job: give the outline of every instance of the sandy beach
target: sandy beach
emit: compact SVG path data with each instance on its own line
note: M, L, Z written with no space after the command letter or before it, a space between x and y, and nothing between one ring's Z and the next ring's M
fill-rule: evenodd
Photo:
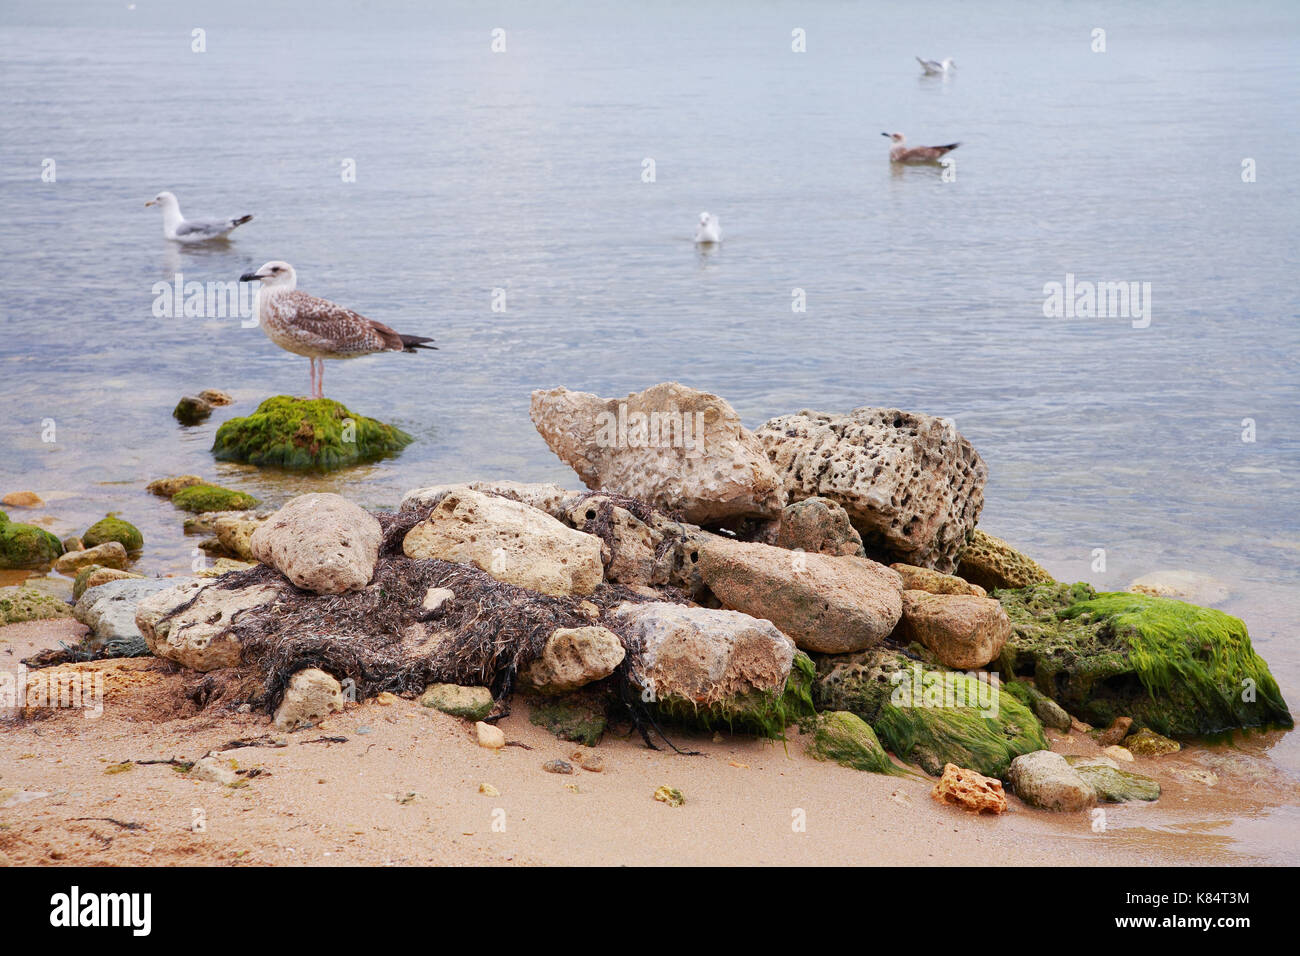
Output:
M1213 787L1186 778L1185 771L1206 769L1210 748L1140 762L1138 769L1160 781L1164 792L1158 804L1105 806L1105 832L1095 832L1089 814L1054 814L1029 808L1010 796L1007 814L984 818L930 799L933 778L872 775L810 758L794 726L786 743L736 735L674 735L674 743L698 757L646 749L636 736L607 735L596 749L605 763L602 772L548 773L541 764L582 749L530 724L522 707L500 723L510 745L496 752L475 745L471 724L406 700L354 705L317 726L287 735L287 745L228 748L231 741L278 737L265 715L213 715L184 704L184 674L165 661L145 658L82 665L106 670L104 714L91 720L72 710L42 710L33 720L6 717L0 745L0 862L21 865L656 865L1177 865L1295 863L1294 830L1272 811L1297 800L1296 788L1279 775L1222 768ZM60 620L0 628L0 654L8 661L80 636L82 625ZM135 761L195 760L214 750L246 772L236 787L188 780L167 764ZM1066 753L1097 753L1086 736L1051 734L1053 749ZM661 784L681 789L687 801L679 808L654 801L652 794ZM481 783L496 788L500 796L480 794Z

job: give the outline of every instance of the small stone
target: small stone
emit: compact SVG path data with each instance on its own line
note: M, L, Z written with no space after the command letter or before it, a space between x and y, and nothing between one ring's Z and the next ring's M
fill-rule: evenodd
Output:
M343 710L344 702L341 685L333 676L317 668L308 668L296 672L290 679L283 698L274 715L274 724L277 730L290 730L322 720L330 713Z
M385 691L377 695L374 702L381 706L391 706L397 703L402 699L390 692Z
M574 774L574 767L567 761L560 759L553 759L543 764L543 769L549 773L562 774Z
M1132 752L1126 748L1120 745L1112 745L1105 748L1103 752L1118 761L1123 762L1134 762L1135 758Z
M987 593L984 588L968 582L957 576L899 562L889 565L902 577L904 590L919 590L934 594L972 595L979 597L986 597Z
M998 779L984 776L975 771L959 767L949 762L944 768L942 776L930 794L937 801L960 806L973 812L1000 814L1007 810L1007 802L1002 783Z
M555 630L548 639L541 655L527 666L523 675L527 682L544 694L556 694L567 693L609 676L622 663L626 651L617 635L603 627L590 626L578 628L560 628Z
M224 762L213 756L207 756L197 761L186 775L191 779L216 783L226 786L236 783L239 779L238 775L231 768L228 761Z
M0 505L11 507L37 508L42 506L44 502L38 495L30 491L19 491L9 493L0 498Z
M233 397L223 391L215 389L204 389L198 393L198 397L213 406L226 406L232 404L234 401Z
M504 732L492 725L480 720L475 725L478 745L490 749L499 749L504 748L506 741Z
M584 770L597 773L602 772L604 768L604 760L601 755L590 751L578 750L571 755L571 759L575 762Z
M373 575L382 537L381 526L375 518L357 505L338 495L330 493L310 493L294 497L252 534L250 544L254 558L274 567L298 587L319 594L340 594L365 588Z
M1008 775L1016 793L1026 804L1048 810L1070 812L1086 809L1096 804L1097 793L1061 755L1045 750L1040 750L1016 757L1011 763Z
M54 570L59 573L73 576L84 567L95 563L102 567L120 570L125 568L129 560L128 553L121 543L114 541L109 541L102 544L79 551L66 553L60 556L54 563Z
M423 706L439 710L452 716L478 721L483 720L491 712L494 702L490 689L486 687L468 687L452 684L430 684L417 701Z
M1135 756L1156 757L1178 752L1182 748L1179 743L1148 728L1144 728L1124 739L1123 743Z
M686 802L683 793L678 789L669 787L665 785L658 788L654 793L654 800L667 804L672 807L680 807Z
M425 611L430 612L440 609L446 602L455 599L455 592L448 588L428 588L422 602L422 606Z
M1033 708L1036 715L1044 725L1061 732L1069 732L1072 727L1072 718L1061 706L1051 699L1045 696L1041 696L1035 699Z
M129 552L139 552L143 547L143 536L137 527L113 514L109 514L92 525L81 537L86 548L92 548L109 541L117 541Z
M146 490L153 494L170 499L179 491L192 486L204 484L204 479L196 475L187 475L173 476L157 479L151 482L146 486Z
M74 535L63 539L62 544L65 552L80 551L85 549L84 541L78 536Z
M495 797L496 796L500 796L500 792L496 787L489 783L484 782L479 784L478 792L483 795Z
M214 405L199 396L183 396L171 414L183 425L191 426L203 422L211 413Z
M1128 734L1133 722L1132 717L1123 716L1115 718L1109 727L1094 734L1095 738L1100 746L1105 747L1121 743Z
M1199 768L1171 768L1171 772L1180 778L1211 787L1217 785L1219 778L1214 772Z

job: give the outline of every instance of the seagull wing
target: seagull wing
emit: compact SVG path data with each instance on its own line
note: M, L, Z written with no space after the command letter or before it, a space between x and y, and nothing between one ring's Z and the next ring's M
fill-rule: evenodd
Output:
M926 72L938 72L942 70L942 66L939 62L932 60L927 60L920 57L916 56L917 61L922 65Z
M300 343L322 351L335 353L342 357L347 357L388 350L399 350L404 347L400 336L390 328L333 302L296 290L277 297L283 300L286 324L292 328L292 334Z

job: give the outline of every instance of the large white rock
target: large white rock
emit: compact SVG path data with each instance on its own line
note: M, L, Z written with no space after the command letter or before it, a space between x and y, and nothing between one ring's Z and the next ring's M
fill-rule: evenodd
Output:
M1086 809L1096 804L1097 793L1061 755L1045 749L1018 756L1011 762L1008 777L1018 797L1029 805L1048 810L1070 812Z
M261 585L228 590L204 581L191 581L149 596L140 602L135 614L135 623L153 654L196 670L205 671L238 665L241 660L243 646L231 630L234 619L240 612L265 604L278 598L279 588L273 585ZM173 616L167 616L193 598L194 603Z
M868 550L884 550L903 562L950 573L956 566L955 558L982 511L987 467L973 447L948 420L894 409L863 407L843 416L807 411L773 418L755 430L791 501L820 495L844 506Z
M339 594L364 588L372 577L382 539L382 528L374 517L353 503L335 494L313 493L294 497L252 533L250 544L253 556L259 561L273 566L299 587L320 594Z
M702 524L749 516L776 516L784 503L781 480L766 457L762 446L742 424L735 410L721 397L671 382L620 398L603 399L593 394L560 388L532 392L531 420L552 450L576 471L588 488L634 497L666 510L680 512L686 520Z
M427 519L412 527L403 540L403 551L410 558L429 558L474 565L501 581L556 596L592 593L604 580L600 539L573 529L537 509L515 501L468 490L446 492Z
M142 603L152 595L168 591L193 580L176 578L138 579L110 581L85 591L74 608L74 615L77 620L91 628L94 635L94 646L99 647L113 641L128 641L142 637L136 622L137 611Z
M795 643L770 622L733 611L701 608L662 602L624 604L615 609L614 615L629 625L632 636L641 643L641 677L658 699L677 698L704 707L753 692L781 693L790 672L795 654Z
M538 509L558 519L563 519L565 503L581 494L552 483L528 483L509 480L496 480L434 485L411 490L406 493L400 505L401 511L410 511L435 505L449 492L467 490L507 498Z

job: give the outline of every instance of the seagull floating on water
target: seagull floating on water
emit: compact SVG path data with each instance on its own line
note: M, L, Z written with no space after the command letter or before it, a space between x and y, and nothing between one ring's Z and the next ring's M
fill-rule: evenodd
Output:
M145 202L146 206L162 206L164 234L167 239L183 243L193 243L226 237L232 231L239 226L252 220L254 216L250 215L227 219L186 220L181 213L176 195L168 191L160 192L153 200Z
M951 58L945 58L941 61L929 60L917 56L916 58L924 70L925 75L941 75L946 74L955 68L955 64Z
M919 147L907 148L905 135L900 132L880 134L891 139L890 161L900 163L934 163L947 153L957 148L961 144L957 142L941 146Z
M296 290L296 272L287 262L270 260L255 272L242 275L239 281L260 283L254 303L256 320L269 339L283 349L311 359L311 398L323 398L323 360L328 359L345 359L386 351L414 352L418 349L435 349L432 338L402 334L385 325L327 300Z
M701 212L695 235L694 242L698 244L705 243L719 243L721 239L720 223L717 217L707 212Z

